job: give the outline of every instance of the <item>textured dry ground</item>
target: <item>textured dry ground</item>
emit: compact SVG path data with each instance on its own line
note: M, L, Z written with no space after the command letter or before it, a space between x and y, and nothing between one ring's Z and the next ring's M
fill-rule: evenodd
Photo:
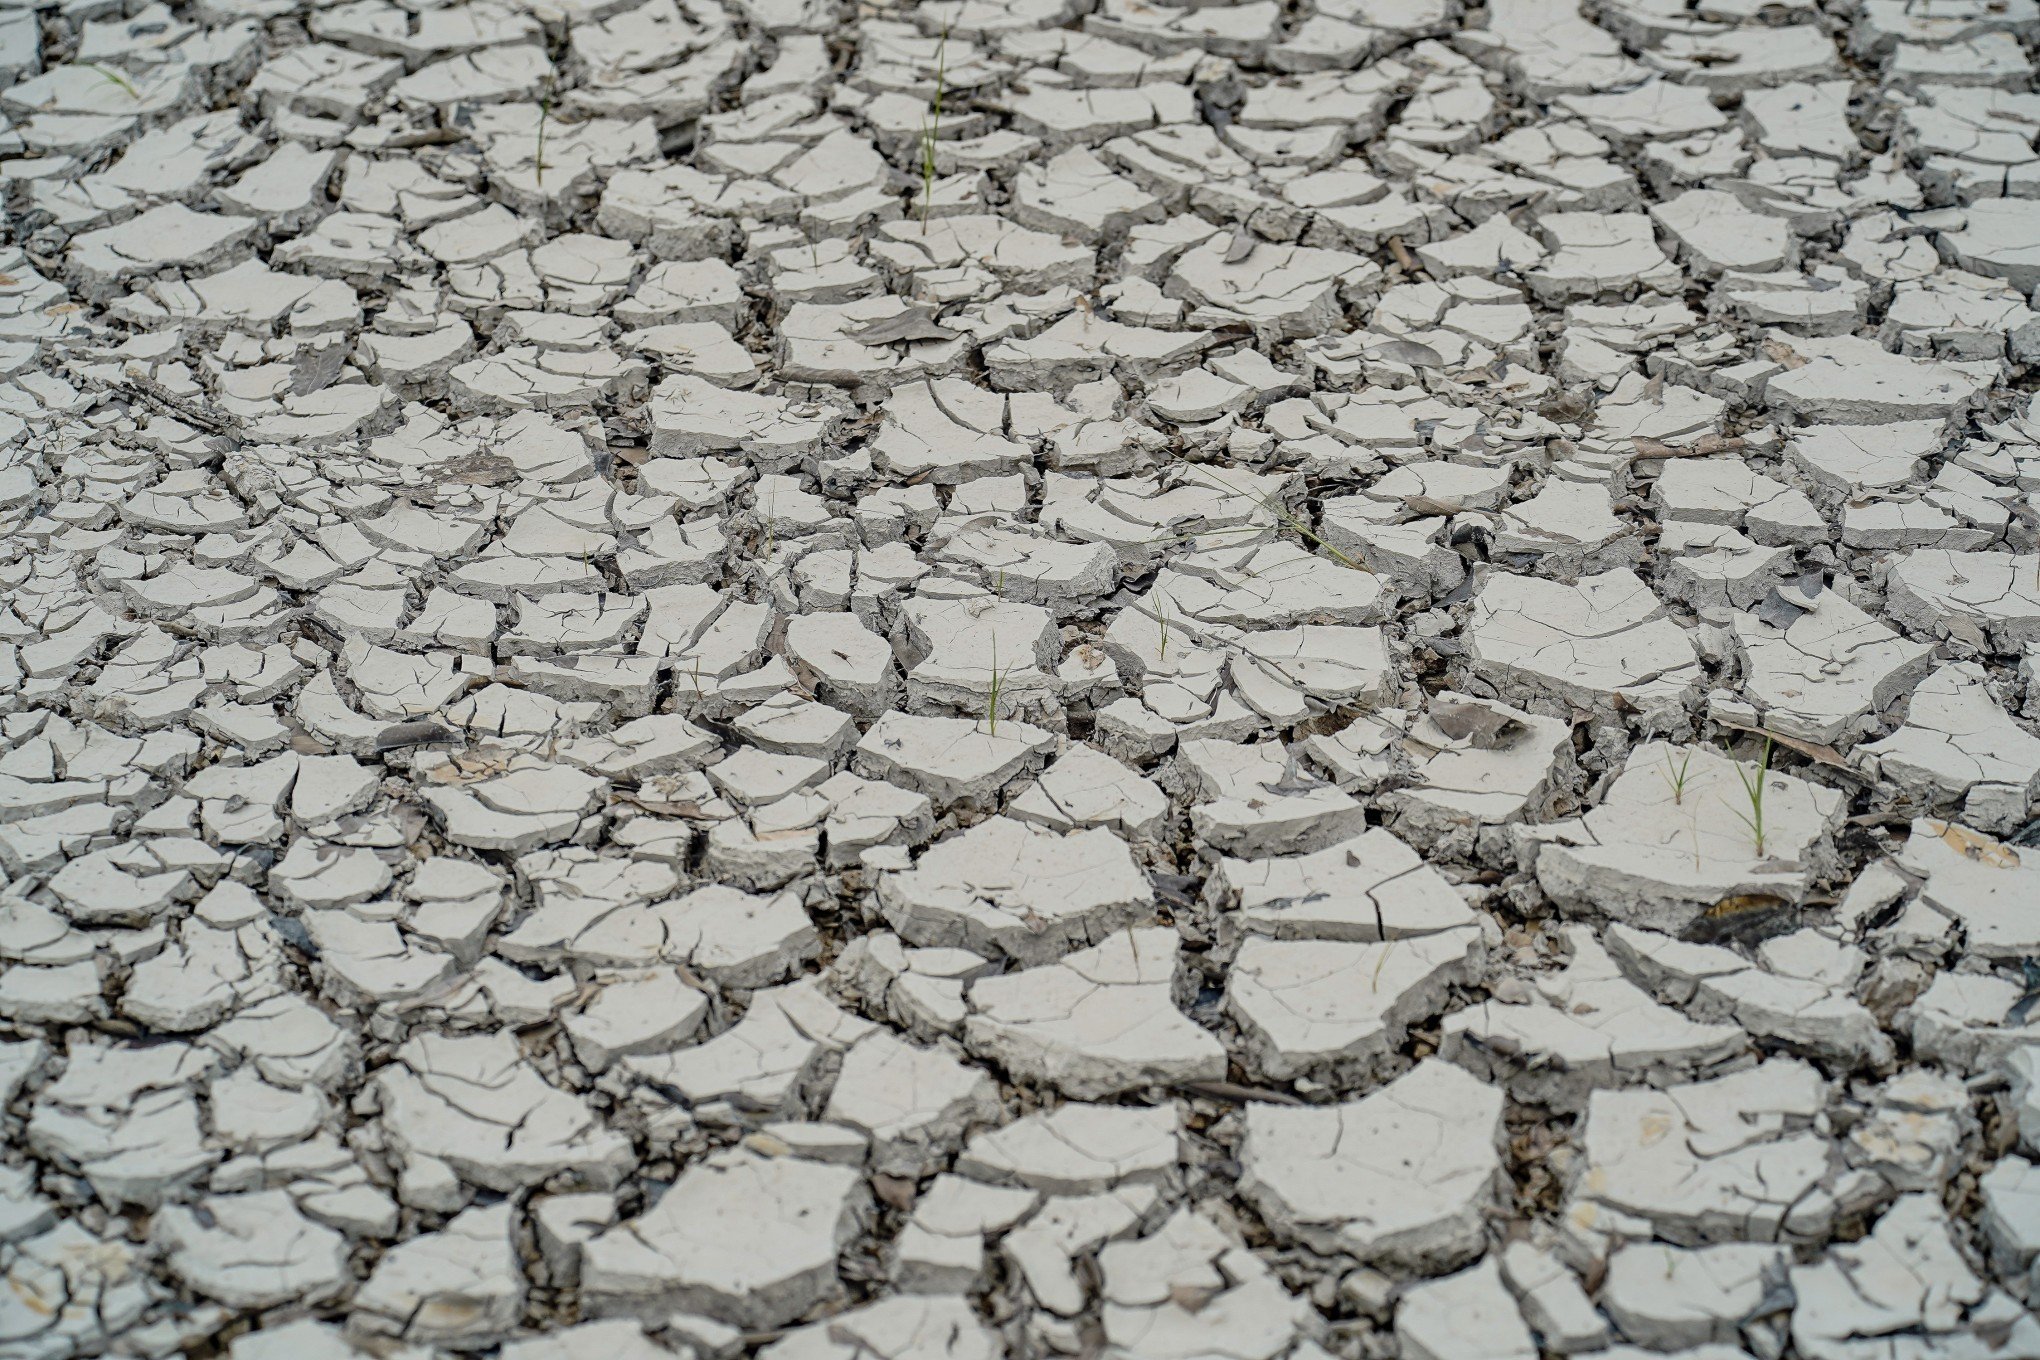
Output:
M1031 1356L1459 1360L1676 1352L1695 1360L2010 1360L2040 1356L2040 991L2040 424L2026 410L2040 344L2035 0L1512 0L1098 1L534 0L0 4L0 1245L0 1360L102 1355L321 1360L494 1350L508 1360Z

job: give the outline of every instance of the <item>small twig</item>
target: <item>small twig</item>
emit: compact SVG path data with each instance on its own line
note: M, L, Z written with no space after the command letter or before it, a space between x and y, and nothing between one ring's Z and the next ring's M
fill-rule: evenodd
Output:
M123 392L176 418L213 434L224 434L237 427L237 422L222 414L197 409L187 403L132 382L118 381L111 384L115 389Z
M1305 1104L1302 1099L1291 1093L1270 1088L1254 1087L1228 1081L1190 1081L1177 1084L1179 1090L1216 1099L1240 1102L1263 1102L1297 1106Z
M435 128L393 136L381 145L386 149L408 149L426 146L452 144L466 140L468 134L456 128Z
M1622 460L1624 466L1644 461L1679 458L1711 456L1720 453L1736 451L1745 447L1746 441L1737 436L1710 435L1702 437L1691 446L1680 447L1639 436L1631 439L1633 451Z

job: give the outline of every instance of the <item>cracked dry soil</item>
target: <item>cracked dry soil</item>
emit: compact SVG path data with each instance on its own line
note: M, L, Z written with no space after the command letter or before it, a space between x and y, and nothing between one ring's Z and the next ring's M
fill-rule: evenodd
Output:
M1543 1360L2040 1360L2040 417L2040 175L2036 0L928 0L0 0L0 1360L723 1360Z

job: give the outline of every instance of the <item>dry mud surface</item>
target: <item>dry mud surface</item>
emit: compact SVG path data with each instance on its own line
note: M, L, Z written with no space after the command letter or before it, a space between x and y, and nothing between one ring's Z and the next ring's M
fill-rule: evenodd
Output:
M2029 1360L2040 1352L2040 453L2036 0L1246 0L947 0L910 6L808 0L0 0L0 1360L922 1358Z

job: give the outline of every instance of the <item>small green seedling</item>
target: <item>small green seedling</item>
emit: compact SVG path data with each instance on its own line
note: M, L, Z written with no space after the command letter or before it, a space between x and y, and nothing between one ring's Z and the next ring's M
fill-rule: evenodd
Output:
M1748 810L1738 807L1730 808L1751 834L1755 855L1759 860L1766 857L1765 790L1773 747L1773 739L1766 734L1758 767L1754 776L1748 773L1738 761L1734 766L1737 777L1743 788L1748 804Z
M997 635L995 630L992 639L992 672L987 714L988 734L996 737L1000 702L1004 688L1005 672L999 665Z
M545 141L554 101L554 84L549 78L545 83L539 103L540 115L536 130L534 159L535 163L535 183L542 188L544 173L549 166L545 159Z
M932 207L932 192L938 174L936 153L945 94L946 68L946 47L949 33L946 25L938 43L936 58L935 88L931 108L931 117L923 121L920 138L922 193L921 224L926 228Z
M1274 515L1283 526L1288 528L1313 547L1320 548L1339 564L1353 570L1366 572L1371 570L1326 541L1285 505L1270 495L1255 496L1231 484L1206 467L1196 467L1192 474L1208 478L1211 483L1228 494L1253 501ZM1203 534L1222 533L1253 533L1261 531L1260 526L1249 525L1206 530Z
M924 121L921 134L921 167L922 198L920 220L923 227L927 226L932 205L932 192L936 178L935 151L935 139L928 126Z
M1688 781L1688 775L1693 752L1691 747L1684 751L1682 758L1676 766L1672 764L1669 752L1664 756L1664 767L1660 773L1674 797L1675 805L1682 805Z
M139 101L141 97L139 90L125 75L110 67L96 63L89 63L86 67L98 74L106 81L119 87L132 99Z
M1170 637L1171 625L1168 601L1164 598L1158 602L1156 617L1159 629L1158 660L1166 661Z

